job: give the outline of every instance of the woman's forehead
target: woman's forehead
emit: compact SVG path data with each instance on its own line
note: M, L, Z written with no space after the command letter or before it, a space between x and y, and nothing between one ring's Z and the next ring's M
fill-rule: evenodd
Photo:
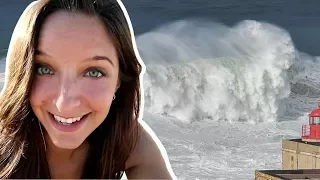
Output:
M38 50L39 50L48 54L75 54L80 56L84 53L91 53L90 56L93 54L103 56L108 55L111 60L115 61L117 58L116 48L114 46L111 35L109 33L105 28L102 22L95 18L78 13L70 13L61 11L53 14L47 18L42 27L40 33L39 39Z

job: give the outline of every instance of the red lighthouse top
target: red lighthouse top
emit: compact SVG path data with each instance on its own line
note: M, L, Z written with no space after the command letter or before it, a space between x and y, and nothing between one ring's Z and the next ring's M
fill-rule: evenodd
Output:
M318 103L318 108L314 109L309 115L309 117L320 117L320 103Z
M318 99L318 107L312 111L309 115L309 124L307 125L303 125L302 128L302 132L301 139L306 142L320 142L320 103Z

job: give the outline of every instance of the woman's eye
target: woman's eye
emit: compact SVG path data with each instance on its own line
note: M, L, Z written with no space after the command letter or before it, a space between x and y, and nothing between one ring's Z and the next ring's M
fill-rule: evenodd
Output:
M86 74L86 76L97 78L102 77L100 76L105 76L105 74L99 70L97 69L93 69L89 70Z
M37 72L42 75L49 74L53 74L53 72L48 68L43 66L39 66L37 69Z

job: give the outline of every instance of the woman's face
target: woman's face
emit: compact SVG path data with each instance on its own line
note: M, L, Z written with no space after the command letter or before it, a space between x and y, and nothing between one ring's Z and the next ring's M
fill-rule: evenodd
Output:
M103 122L107 115L112 102L112 98L117 88L119 65L115 48L110 35L99 20L82 14L72 14L67 12L59 11L48 17L41 29L35 62L36 62L36 75L31 94L30 100L33 111L44 127L54 145L60 148L70 149L74 149L80 146L91 133Z

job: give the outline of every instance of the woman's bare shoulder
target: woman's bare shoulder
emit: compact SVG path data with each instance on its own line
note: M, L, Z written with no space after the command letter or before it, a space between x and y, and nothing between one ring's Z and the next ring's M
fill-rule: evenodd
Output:
M176 179L176 178L171 168L167 155L166 151L164 147L158 138L148 125L142 120L140 122L140 137L134 150L126 163L126 175L129 179L131 178L154 179Z

